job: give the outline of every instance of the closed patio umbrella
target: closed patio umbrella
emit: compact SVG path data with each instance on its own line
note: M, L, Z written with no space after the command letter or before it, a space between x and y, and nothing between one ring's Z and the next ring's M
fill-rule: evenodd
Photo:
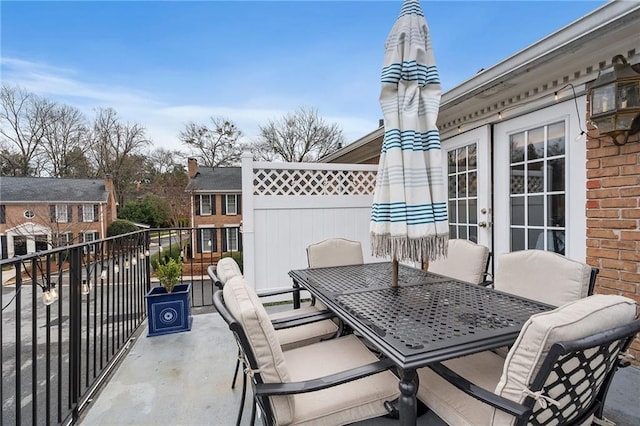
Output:
M442 168L440 138L436 124L441 94L440 78L435 63L427 24L419 0L405 0L399 16L386 40L384 62L381 77L381 88L380 103L384 118L385 133L380 157L370 224L372 254L378 257L391 257L394 266L393 285L397 286L397 272L398 262L407 260L418 261L433 260L446 254L448 237L448 223L445 182Z

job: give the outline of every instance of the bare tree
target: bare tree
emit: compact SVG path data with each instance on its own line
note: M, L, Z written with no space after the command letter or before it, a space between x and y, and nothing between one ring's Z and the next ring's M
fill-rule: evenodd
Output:
M91 153L96 166L97 174L103 176L109 173L112 177L117 198L120 205L124 205L125 194L131 191L135 181L139 181L143 170L141 166L144 162L143 148L151 143L146 137L144 127L136 123L121 123L115 110L111 108L101 108L97 112L92 131L92 146Z
M40 172L39 150L43 140L47 124L51 121L51 113L55 104L17 87L3 85L0 91L0 143L2 147L0 154L2 158L3 167L13 170L16 176L29 176Z
M192 122L187 123L184 130L180 132L179 137L180 141L192 151L194 157L198 158L199 163L206 167L231 166L239 163L242 152L242 146L237 142L242 135L242 133L232 121L219 117L211 117L209 126Z
M77 175L86 165L86 153L91 149L91 141L89 137L89 131L85 117L77 108L67 105L55 105L51 112L50 120L45 127L42 147L50 177L89 177L85 175Z
M335 124L327 124L318 114L317 110L301 108L294 113L287 114L277 121L271 121L265 126L260 126L260 135L257 142L251 148L258 159L270 161L279 160L290 162L313 162L338 149L344 140L342 130Z

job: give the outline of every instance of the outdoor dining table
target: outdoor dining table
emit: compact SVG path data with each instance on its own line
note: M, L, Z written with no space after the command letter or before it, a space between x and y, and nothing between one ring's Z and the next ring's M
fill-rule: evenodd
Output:
M296 270L288 272L295 286L299 286L327 305L341 320L359 334L384 356L392 360L397 367L400 378L399 412L401 425L416 425L416 394L418 383L416 369L434 363L512 344L518 335L522 326L531 315L552 309L552 306L412 267L399 265L399 286L391 287L392 262L383 262L358 265Z

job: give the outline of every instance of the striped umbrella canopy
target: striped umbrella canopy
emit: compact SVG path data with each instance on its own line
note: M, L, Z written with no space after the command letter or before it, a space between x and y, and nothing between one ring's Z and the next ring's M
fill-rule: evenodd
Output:
M370 224L372 254L378 257L391 257L394 265L393 285L397 285L397 262L433 260L446 254L448 237L448 225L446 191L441 159L441 148L439 132L436 125L441 95L440 79L435 63L427 24L419 0L405 0L399 16L388 37L385 46L384 65L382 69L380 103L384 118L385 133L380 158Z

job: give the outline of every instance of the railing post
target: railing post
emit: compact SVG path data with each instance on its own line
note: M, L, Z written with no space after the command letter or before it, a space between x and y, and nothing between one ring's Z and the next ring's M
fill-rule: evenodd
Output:
M69 338L70 352L70 383L72 410L72 417L74 421L78 419L79 415L79 403L81 380L81 341L82 337L81 333L82 327L81 309L82 297L81 292L82 270L82 251L83 247L75 247L70 250L70 284L69 288L70 306L69 310L70 332Z

